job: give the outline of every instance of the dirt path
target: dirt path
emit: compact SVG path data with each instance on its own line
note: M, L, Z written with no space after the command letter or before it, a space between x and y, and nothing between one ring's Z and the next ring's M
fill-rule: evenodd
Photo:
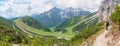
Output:
M111 34L113 35L110 35L108 30L107 32L105 29L105 31L96 37L94 41L92 46L120 46L120 31L113 31L117 33L114 33L117 35ZM109 27L109 31L110 29L112 27ZM109 35L107 38L106 35Z
M97 36L94 42L93 41L93 46L107 46L108 42L112 37L106 37L106 33L107 34L110 32L106 30L104 30L104 32ZM111 26L108 28L110 31Z
M104 36L110 31L106 31L106 30L98 36L96 38L93 44L93 46L107 46L107 40L109 39Z

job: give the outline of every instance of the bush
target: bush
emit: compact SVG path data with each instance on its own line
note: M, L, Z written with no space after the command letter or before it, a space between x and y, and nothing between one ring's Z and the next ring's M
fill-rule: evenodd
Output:
M119 30L120 28L120 6L115 6L115 12L112 13L110 17L110 18L115 24L119 25Z

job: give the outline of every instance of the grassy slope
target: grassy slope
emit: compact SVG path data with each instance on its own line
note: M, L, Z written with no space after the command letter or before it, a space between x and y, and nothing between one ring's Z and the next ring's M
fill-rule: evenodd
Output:
M59 38L71 38L76 34L72 33L61 33L51 32L47 32L43 30L37 29L29 26L21 21L21 18L17 19L14 21L16 25L20 25L18 26L31 33L33 33L38 35L51 36L55 36Z
M22 22L23 22L28 25L30 26L41 30L41 29L45 31L50 32L50 29L49 29L39 22L35 19L32 18L28 16L24 17L22 17Z
M90 22L87 23L87 24L85 24L86 22L83 21L87 18L91 17L92 15L88 15L88 16L76 16L76 17L71 18L66 21L67 21L62 24L56 27L55 29L55 31L63 31L66 30L66 32L75 32L75 31L80 31L87 27L88 25L92 25L92 22L93 24L97 23L97 19L96 18L92 20L90 20ZM96 19L96 20L95 19ZM89 21L89 20L88 21Z
M72 32L72 29L77 25L80 23L81 23L81 22L85 16L81 17L83 16L77 16L73 18L71 18L68 20L62 23L60 26L56 27L56 31L60 29L61 30L65 29L69 32Z

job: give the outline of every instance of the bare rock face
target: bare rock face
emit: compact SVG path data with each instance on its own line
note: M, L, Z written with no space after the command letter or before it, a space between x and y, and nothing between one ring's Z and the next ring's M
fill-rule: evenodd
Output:
M113 11L114 13L114 9L115 5L120 5L120 0L103 0L101 4L97 13L99 16L99 20L102 21L108 21L109 20L109 16L110 16Z

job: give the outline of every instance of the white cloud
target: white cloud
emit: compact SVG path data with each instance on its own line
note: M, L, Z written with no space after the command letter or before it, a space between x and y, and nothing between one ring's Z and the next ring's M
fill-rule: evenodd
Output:
M44 4L45 0L35 0L37 1L31 0L31 4L30 5L32 9L31 12L38 13L40 13L48 10L52 8L53 6L50 4Z
M58 0L56 1L60 7L70 7L77 8L81 8L91 11L91 12L96 11L101 3L102 0L63 0L65 1L61 0Z
M102 0L8 0L4 1L0 1L0 16L2 16L8 18L13 17L17 17L22 16L29 15L33 14L38 13L38 14L48 10L54 7L62 8L63 9L69 7L77 8L81 8L94 12L92 11L97 11L98 8Z

